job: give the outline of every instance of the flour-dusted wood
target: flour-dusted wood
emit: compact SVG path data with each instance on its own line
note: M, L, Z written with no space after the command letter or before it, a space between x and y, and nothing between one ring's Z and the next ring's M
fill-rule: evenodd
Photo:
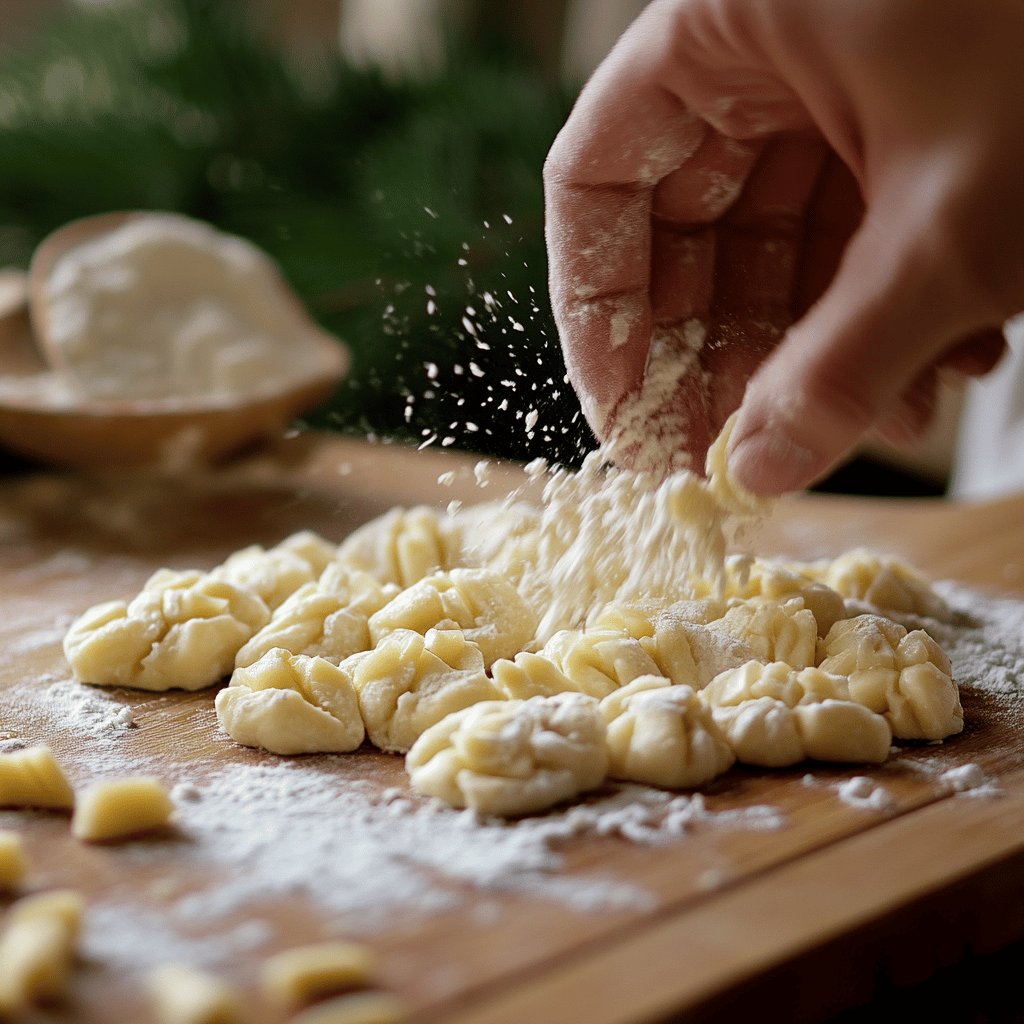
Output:
M773 832L725 826L694 811L691 829L677 842L652 846L591 832L558 844L566 879L610 875L636 884L657 899L589 912L531 893L479 891L467 882L449 912L423 916L390 913L384 926L356 936L360 913L332 914L306 896L267 890L213 919L173 912L192 893L237 887L239 862L212 861L200 873L190 855L197 839L188 832L113 850L74 843L65 814L0 811L0 828L18 827L36 876L82 892L92 914L117 901L124 921L136 914L145 940L116 954L104 946L70 980L75 1019L83 1024L134 1024L148 1015L140 981L166 948L228 951L216 971L245 992L247 1021L270 1024L280 1018L257 997L260 965L277 951L329 939L357 937L373 948L379 967L375 982L400 998L414 1021L475 1023L545 1019L615 1024L726 1006L784 967L801 1000L793 1015L815 1016L871 994L881 960L905 980L965 948L994 947L1024 933L1024 792L1023 709L1015 695L968 688L964 693L965 733L939 746L912 746L878 769L820 767L770 771L734 768L712 784L705 802L710 816L769 804L785 819ZM522 479L515 470L496 466L488 489L477 491L469 458L309 436L286 442L237 466L189 483L46 475L10 481L0 495L0 742L48 742L78 788L103 777L107 758L137 758L179 790L175 802L198 799L218 773L274 766L277 759L238 747L217 731L212 694L109 692L109 713L85 703L77 710L97 738L88 757L61 717L76 691L60 690L56 705L30 696L65 684L60 638L73 617L100 600L130 597L157 567L209 569L246 543L274 544L299 529L312 528L333 543L392 505L488 499ZM931 575L1024 595L1024 553L1018 539L1024 501L979 506L803 497L785 502L773 522L751 541L758 552L818 558L863 545L905 555ZM407 793L401 759L366 750L299 763L346 793L362 779L377 792ZM941 772L971 764L999 782L1007 796L992 800L957 797ZM838 784L863 773L889 795L889 809L853 807L838 797ZM446 471L455 475L450 486L436 484Z

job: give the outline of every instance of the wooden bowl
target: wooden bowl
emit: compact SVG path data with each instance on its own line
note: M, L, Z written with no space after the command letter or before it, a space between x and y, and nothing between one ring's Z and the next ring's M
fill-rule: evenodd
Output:
M349 352L341 342L318 327L282 277L275 298L289 310L306 345L315 352L315 370L300 380L277 384L240 396L178 397L132 400L78 399L61 383L62 353L51 341L46 283L56 261L67 249L111 231L144 213L105 214L73 222L47 237L34 255L27 282L9 281L6 306L0 277L0 444L42 461L68 466L97 468L142 467L176 469L223 458L259 440L280 434L292 419L323 401L344 377L349 365Z

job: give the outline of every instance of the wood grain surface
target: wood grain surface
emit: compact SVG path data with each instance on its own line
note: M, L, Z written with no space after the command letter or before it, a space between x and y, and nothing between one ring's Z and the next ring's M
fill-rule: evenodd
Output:
M804 784L804 768L766 772L735 769L709 787L707 801L713 811L769 804L784 813L786 826L770 833L699 826L680 843L646 848L612 837L571 840L564 849L568 875L606 867L657 895L657 906L594 914L517 895L485 896L501 904L500 926L474 910L474 895L455 910L424 919L396 919L368 939L380 955L380 983L403 998L414 1021L501 1024L536 1021L620 1024L673 1018L727 1020L767 999L782 1001L786 1020L813 1020L870 998L880 978L909 982L926 977L970 950L996 949L1024 934L1024 704L1014 696L968 691L963 694L968 726L962 735L941 746L911 747L884 766L867 771L815 766L816 786ZM43 474L7 481L0 495L0 737L47 741L61 757L75 755L58 723L10 696L27 681L66 679L58 627L96 601L131 596L152 570L162 565L209 567L245 543L274 543L297 529L313 528L334 541L391 505L487 499L523 481L515 467L499 467L483 493L473 483L473 458L306 435L191 482ZM784 502L775 517L750 543L760 552L823 557L861 544L906 555L930 575L1024 597L1024 547L1020 539L1024 498L979 505L801 496ZM124 858L117 848L77 844L60 814L0 812L0 827L17 827L28 843L36 886L71 885L92 898L116 892L158 910L197 883L168 856ZM117 740L126 754L153 757L198 779L229 763L275 763L273 756L239 748L217 733L212 694L151 694L116 689L111 695L133 709L136 727ZM88 961L77 968L68 1002L25 1020L137 1024L153 1019L130 965ZM307 901L268 896L238 911L236 925L256 913L273 928L261 955L333 934L331 920ZM406 787L401 759L367 751L316 761L340 780L363 776L386 786ZM1006 794L998 799L951 798L935 771L974 762L999 780ZM894 800L884 811L851 807L838 798L833 784L856 773L878 779ZM259 958L239 956L229 973L249 993L248 1019L258 1024L282 1019L255 996ZM188 836L148 840L163 850ZM451 470L453 484L438 487L437 476Z

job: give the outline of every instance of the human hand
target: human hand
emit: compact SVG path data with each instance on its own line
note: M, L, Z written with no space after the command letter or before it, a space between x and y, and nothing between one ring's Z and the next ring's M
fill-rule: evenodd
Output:
M940 369L980 375L993 367L1004 349L1001 324L1024 307L1024 71L1024 6L1017 0L987 0L984 5L915 0L654 0L594 74L548 156L545 173L552 300L571 380L598 437L616 440L623 458L644 460L655 447L670 465L682 450L699 460L731 410L741 407L730 445L730 470L742 485L764 495L799 488L822 474L872 427L894 440L909 440L927 424Z

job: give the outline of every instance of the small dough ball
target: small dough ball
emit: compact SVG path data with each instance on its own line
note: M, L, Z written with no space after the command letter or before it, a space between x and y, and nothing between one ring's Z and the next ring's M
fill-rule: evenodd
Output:
M672 684L664 677L642 676L603 699L600 706L607 728L609 776L667 788L689 788L704 784L731 767L736 759L708 710L690 686Z
M367 991L342 996L313 1005L291 1018L289 1024L403 1024L408 1019L403 1005L393 994L374 991Z
M273 611L301 586L316 580L336 555L337 548L311 531L304 531L290 536L273 548L265 549L259 545L252 545L234 553L211 572L211 576L229 583L261 599Z
M125 839L166 827L175 808L164 786L158 779L149 776L101 781L89 786L79 797L71 823L71 831L76 838L86 841L104 841Z
M383 751L406 752L424 731L451 713L478 702L498 699L501 694L486 674L482 652L458 630L428 630L425 636L411 630L399 629L383 638L373 651L349 659L341 666L349 671L359 700L359 706L370 740Z
M262 600L230 584L198 571L159 570L131 602L109 602L91 608L73 623L64 641L64 652L78 681L100 685L127 686L156 691L178 688L192 691L211 685L230 673L238 650L269 620L269 610Z
M294 654L322 657L337 663L354 654L372 648L368 624L368 618L398 592L392 585L383 586L367 573L347 571L335 564L327 569L317 582L304 584L284 601L273 613L270 621L239 650L235 660L236 668L252 665L273 648L282 648Z
M659 667L660 673L676 684L684 684L700 690L723 671L740 666L757 657L757 649L744 639L714 628L710 625L691 622L674 614L674 605L656 618L654 637L641 639L641 644Z
M347 671L322 658L296 655L275 647L252 665L236 670L229 686L218 693L215 704L219 725L236 742L283 755L326 752L349 752L361 745L365 734L357 697Z
M726 562L726 583L724 596L744 600L758 598L781 602L796 598L815 616L819 638L825 636L834 622L846 616L845 604L842 596L826 584L803 573L795 566L754 558L731 556Z
M864 602L885 610L909 612L944 620L950 618L949 606L935 591L925 576L904 560L891 556L881 555L865 550L855 550L842 555L830 563L820 564L814 568L822 575L824 582L844 597Z
M241 997L235 988L216 976L193 967L169 964L153 970L146 981L158 1024L243 1024L243 1011Z
M536 616L527 606L512 583L496 573L479 569L454 569L424 578L399 594L369 618L370 635L374 643L398 629L410 629L422 634L433 628L457 628L482 651L487 668L498 658L511 658L531 640L537 625Z
M931 636L923 630L908 631L902 626L880 616L862 615L837 622L823 642L821 669L848 677L850 697L873 711L885 716L897 738L937 740L961 732L964 720L958 688L952 677L948 658Z
M22 839L19 833L7 830L0 830L0 893L7 893L15 891L21 884L28 872L28 863Z
M441 799L456 807L470 807L478 813L510 817L541 811L601 785L607 771L608 759L605 727L597 701L582 693L564 693L549 697L537 697L524 701L486 701L452 714L426 731L409 752L405 761L413 789Z
M25 807L64 810L72 809L74 802L74 794L68 779L49 748L43 744L26 749L0 754L0 807L20 808Z
M815 665L818 628L814 614L798 600L781 602L769 600L751 600L734 604L722 618L711 624L710 628L727 633L754 649L757 660L767 663L783 662L797 669Z
M19 1014L43 1002L58 999L65 994L80 930L84 904L79 894L70 890L58 890L22 898L13 904L7 916L6 926L0 938L0 1014Z
M535 696L548 696L577 689L571 680L549 659L541 655L522 651L512 659L500 659L491 666L491 673L494 684L503 696L509 699L528 699Z
M452 568L459 544L451 526L436 511L424 506L409 509L395 508L357 529L338 546L337 561L347 568L368 572L381 582L397 584L402 588L408 588L427 575Z
M789 766L807 758L843 762L882 762L888 757L892 736L886 719L849 699L846 679L812 667L796 670L782 662L765 665L753 662L718 676L701 694L739 762L768 767Z
M619 629L589 629L585 631L565 630L555 633L544 646L542 654L557 666L579 692L601 699L620 687L643 675L662 675L661 669L640 642Z
M727 419L716 438L708 449L705 460L705 473L707 480L707 488L721 509L733 514L743 516L758 516L766 514L773 504L772 500L747 491L731 476L727 455L728 445L737 417L735 411Z
M264 963L261 974L263 991L282 1009L291 1011L325 997L368 985L375 969L375 959L369 948L361 944L349 942L325 942L287 950L271 957Z

